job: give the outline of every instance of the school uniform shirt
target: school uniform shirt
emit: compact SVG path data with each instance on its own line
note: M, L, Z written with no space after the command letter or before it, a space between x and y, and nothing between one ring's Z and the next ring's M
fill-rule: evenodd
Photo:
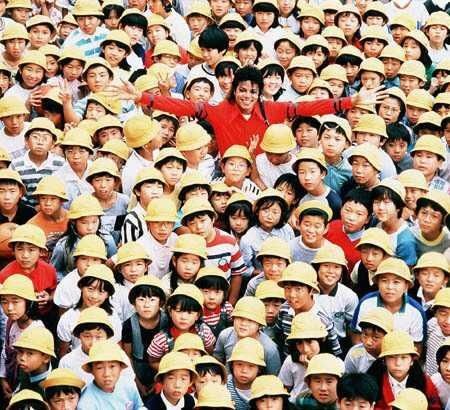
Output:
M26 192L23 200L27 205L36 206L38 202L36 197L32 196L35 190L37 185L43 177L52 175L65 164L65 160L61 157L53 153L49 152L46 160L38 166L29 158L29 151L25 151L24 155L12 160L10 168L18 172L26 188Z
M265 277L264 272L262 272L257 275L252 277L248 283L247 286L244 296L255 296L256 290L259 284L266 280Z
M429 16L429 14L422 1L418 0L413 0L405 7L398 7L394 2L390 2L386 3L384 9L389 18L390 22L398 13L405 13L410 15L416 22L416 28L419 29L424 25Z
M289 401L294 403L300 393L310 390L305 382L304 377L306 372L306 368L303 364L293 361L291 355L288 355L284 361L279 372L278 377L283 383L283 385L290 389L290 396Z
M130 156L126 162L122 170L122 190L125 195L131 196L133 186L136 180L136 176L142 168L150 168L154 166L154 162L146 159L137 153L137 151L133 149ZM155 159L158 154L158 149L153 152Z
M260 332L256 339L260 342L264 349L264 360L266 364L266 374L278 375L281 367L281 363L277 345L265 334ZM218 336L213 355L223 363L227 362L231 356L233 348L239 340L237 333L233 327L226 328Z
M116 198L112 206L106 209L103 209L104 213L101 217L101 222L102 228L106 231L111 233L117 244L120 242L120 227L124 223L122 222L127 212L127 208L130 200L128 196L124 194L119 192L115 192Z
M79 274L77 269L74 269L61 279L56 287L53 298L53 302L59 307L63 309L68 309L74 307L78 303L81 293L80 289L78 287L78 282L81 277Z
M129 302L128 297L129 292L131 288L134 284L124 279L123 284L116 283L114 287L115 291L111 298L111 303L116 311L122 323L129 318L135 311L133 305Z
M310 248L303 243L301 236L299 236L294 238L289 241L289 245L293 262L301 261L310 264L313 259L320 248ZM325 238L321 247L329 244L330 242Z
M416 245L416 241L412 232L407 223L403 221L401 226L396 232L389 234L390 240L395 253L395 257L402 259L408 266L412 266L416 264L417 260ZM382 229L382 224L380 223L376 226Z
M352 177L352 170L351 166L346 158L342 158L340 161L335 164L327 164L327 174L324 179L325 184L337 193L340 193L343 185Z
M69 46L73 46L79 49L83 53L85 57L92 57L99 56L101 51L100 45L102 41L106 38L109 31L106 27L102 26L98 26L94 34L90 35L86 34L79 28L74 29L65 40L62 47L63 49Z
M298 34L300 29L300 23L292 14L287 17L280 16L278 17L278 21L281 27L285 29L290 29L294 34Z
M135 241L142 236L147 232L147 225L145 219L146 211L139 202L126 216L123 223L121 231L121 237L122 243L126 243L131 241Z
M427 323L426 355L425 366L425 370L428 375L431 376L438 372L439 370L436 360L436 355L437 351L442 344L446 338L437 322L436 318L432 317Z
M325 188L325 192L321 195L316 196L308 193L302 197L302 198L299 202L299 204L312 200L317 200L327 202L329 206L333 212L333 219L338 219L340 216L340 210L342 206L342 202L341 198L337 193L327 186Z
M450 399L450 384L449 384L443 379L441 374L439 373L435 373L435 374L431 376L431 379L436 388L438 392L442 407L444 409L446 405Z
M6 134L4 126L3 125L0 131L0 146L6 150L9 154L12 159L16 158L22 155L26 152L25 145L25 140L24 135L29 127L30 122L24 122L24 126L22 131L18 135L12 136Z
M270 162L267 157L266 153L261 153L256 158L256 166L260 177L264 184L268 187L274 187L275 182L281 175L286 174L294 174L292 166L296 159L294 155L290 154L288 162L279 165L275 165Z
M194 409L195 401L193 397L188 393L181 398L176 405L171 404L162 391L160 393L149 398L145 403L147 409L170 410L189 410Z
M366 373L370 367L376 360L376 358L369 354L362 343L360 343L351 347L346 356L344 361L346 373Z
M405 294L402 306L398 312L393 313L394 321L394 330L402 330L408 333L413 338L414 342L423 342L426 330L426 320L424 311L419 303ZM369 293L361 298L352 320L351 327L354 331L361 332L361 328L359 326L360 317L375 307L384 307L383 301L381 299L379 291Z
M0 213L0 224L10 222L20 225L27 223L32 217L36 215L36 210L32 207L26 204L21 200L19 200L16 213L11 220L7 217Z
M91 194L93 190L92 186L86 181L86 177L88 173L88 170L92 162L93 161L88 160L86 169L84 173L80 178L74 171L71 167L68 162L64 163L54 174L54 176L60 179L65 185L66 192L68 199L63 205L67 210L69 208L72 201L79 196L83 194Z
M450 233L445 225L437 238L433 240L428 240L424 238L417 223L411 229L411 231L415 237L415 241L417 256L419 258L425 253L429 252L433 252L444 253L446 249L450 248Z
M27 101L31 94L31 93L37 89L37 87L36 87L32 89L27 89L21 86L20 83L16 83L4 93L4 96L12 96L20 98L23 102Z

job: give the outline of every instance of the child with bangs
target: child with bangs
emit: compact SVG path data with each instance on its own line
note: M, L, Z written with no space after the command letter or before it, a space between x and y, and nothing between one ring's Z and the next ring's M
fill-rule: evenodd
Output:
M198 376L194 384L195 388L196 396L198 397L200 391L204 388L206 384L217 384L224 385L227 380L227 372L225 366L212 356L206 355L194 359L194 365Z
M296 116L292 123L291 128L294 134L298 146L293 150L298 153L302 148L317 148L319 145L319 132L321 125L319 119L313 116L309 117Z
M241 193L234 193L227 202L223 217L226 229L225 230L233 236L239 244L242 237L254 224L254 216L251 202L247 199L245 195Z
M166 185L164 188L164 194L168 195L173 194L177 185L180 181L187 167L187 161L177 149L169 147L170 148L163 148L159 153L156 159L154 164L155 168L161 172L166 183Z
M61 369L54 369L42 383L42 386L46 400L50 407L50 410L59 410L63 405L65 410L76 410L81 395L81 391L85 385L85 382L81 379L72 371L68 369Z
M282 193L285 200L288 204L290 212L290 215L288 219L288 223L290 224L297 236L298 232L295 214L295 210L301 198L304 194L304 190L300 185L297 176L291 173L287 173L279 176L274 184L274 189L275 189Z
M284 90L282 86L285 80L285 73L284 69L281 65L273 63L269 59L269 63L262 63L261 68L261 72L263 79L264 84L263 91L263 99L270 101L276 101L280 97Z
M128 35L121 30L112 30L107 36L100 45L101 51L99 56L105 59L109 64L114 74L114 80L118 81L122 80L125 81L129 80L131 67L127 60L128 55L131 53L131 44Z

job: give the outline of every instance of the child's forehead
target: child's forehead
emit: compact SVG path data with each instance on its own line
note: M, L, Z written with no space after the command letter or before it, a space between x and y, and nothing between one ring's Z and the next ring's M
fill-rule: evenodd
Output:
M378 281L381 280L391 280L391 281L395 280L399 280L404 282L407 283L407 282L405 279L393 272L391 273L383 273L379 275L377 275L378 279Z
M164 375L164 378L171 376L190 376L191 374L191 372L187 369L175 369L168 372Z

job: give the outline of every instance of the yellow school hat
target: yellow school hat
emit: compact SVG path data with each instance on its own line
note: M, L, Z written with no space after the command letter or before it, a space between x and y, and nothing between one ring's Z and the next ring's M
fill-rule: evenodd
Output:
M203 259L207 259L207 249L206 240L202 236L194 234L187 233L178 236L173 247L170 249L174 253L183 253L196 255Z
M242 361L264 367L266 366L265 360L264 349L261 343L257 339L246 337L241 339L235 344L228 362L238 361Z
M262 50L263 46L263 45L261 37L252 30L248 29L247 29L243 31L239 33L238 33L235 44L235 50L238 49L240 44L250 41L252 41L258 44Z
M226 13L221 19L219 23L219 27L223 29L223 26L227 23L231 22L238 23L243 31L247 28L247 24L243 18L237 13L233 11Z
M416 142L415 146L411 151L412 157L416 151L425 151L430 152L435 154L443 160L446 161L446 150L444 144L439 137L432 135L422 135Z
M333 64L326 66L321 72L320 77L321 79L327 81L335 79L339 80L345 83L346 84L348 84L348 80L346 74L345 68L337 64Z
M169 33L170 31L170 27L167 23L165 19L161 16L153 13L147 20L148 20L148 25L147 27L149 28L153 26L161 26L165 28Z
M404 44L405 40L409 38L413 39L414 40L420 44L426 49L429 49L430 46L429 41L425 34L421 31L416 29L412 30L405 34L405 35L402 41L402 44Z
M303 44L303 50L305 47L314 46L319 46L327 50L329 50L329 44L325 37L319 34L315 34L307 38Z
M119 25L125 17L132 15L136 15L141 17L143 21L144 19L147 21L146 15L138 9L136 8L126 8L122 15L120 17L118 23L119 21Z
M74 17L73 14L69 13L67 13L62 19L59 23L58 25L65 23L66 24L72 25L76 27L78 27L79 26Z
M406 188L417 188L428 192L428 186L427 182L423 173L417 170L413 169L409 169L402 172L398 175L398 179L402 184Z
M32 406L37 408L42 407L40 408L50 409L49 405L43 400L42 396L38 392L27 389L23 389L14 394L11 399L8 406L7 405L6 410L15 410L23 408L22 406L22 402L26 402L27 406Z
M307 69L313 72L314 75L317 75L317 71L314 63L312 59L312 58L305 56L297 56L292 59L290 64L286 71L288 75L294 70L297 69Z
M210 186L211 188L211 193L217 193L226 194L230 194L234 187L230 187L223 182L221 181L214 181L216 182L211 182Z
M200 15L206 17L211 23L213 20L212 15L211 8L207 2L201 1L193 1L188 11L185 15L185 19L187 19L192 15L197 14L195 15Z
M288 335L287 340L310 339L321 339L325 338L328 334L327 330L325 326L316 313L311 312L303 312L295 315L292 321L290 334Z
M368 39L377 39L382 41L386 44L388 44L389 40L386 32L384 28L380 26L374 25L370 26L368 26L364 31L360 41L362 42Z
M96 126L96 121L93 119L84 119L79 122L77 127L80 129L87 131L90 137L93 137L95 128ZM89 99L95 101L94 97ZM105 103L105 106L103 107L107 108Z
M125 140L128 146L132 148L139 148L144 146L152 140L159 134L161 127L158 121L154 120L147 116L142 114L138 114L130 118L125 122L124 127L124 134Z
M61 106L63 105L61 98L60 99L61 88L57 87L51 87L47 93L41 98L44 100L49 100L56 103ZM57 134L62 133L59 129L55 128L54 132Z
M363 314L362 314L358 324L365 323L370 324L379 327L387 333L394 331L394 317L392 313L385 308L381 307L373 307Z
M7 150L0 146L0 161L7 162L9 166L10 162L11 164L11 159L9 154Z
M409 334L404 331L400 330L394 330L394 331L387 333L383 339L381 348L381 352L378 357L381 358L388 356L395 355L401 355L410 354L420 356L415 348L413 339Z
M411 14L404 12L403 13L399 13L394 15L389 25L390 29L391 29L396 26L401 26L407 28L408 31L413 31L416 27L416 21Z
M128 147L124 141L117 139L111 139L104 144L103 147L99 148L98 151L100 152L113 154L125 161L128 159L131 154L130 148Z
M344 374L345 370L344 362L339 358L329 353L320 353L311 358L304 376L305 379L313 375L327 374L337 376L339 379Z
M450 288L441 288L437 293L434 300L433 304L433 308L440 306L443 307L450 308Z
M63 139L59 145L63 147L72 146L77 146L82 147L88 149L93 154L93 149L91 137L87 131L79 127L76 127L71 129L66 132Z
M27 20L25 26L28 31L31 27L39 25L47 25L50 29L52 34L56 33L56 28L52 20L47 16L39 14L33 16ZM54 55L59 55L59 50L56 54L51 54ZM44 53L41 46L40 51ZM60 49L55 46L57 51Z
M437 72L441 70L444 71L450 72L450 58L445 58L439 62L433 72L433 77L436 77Z
M403 260L395 257L389 257L381 262L373 276L373 280L375 283L378 279L378 276L389 273L397 276L407 281L412 285L413 283L413 279L408 266Z
M194 365L192 361L187 354L180 352L173 351L164 355L161 360L159 364L158 372L155 376L154 380L157 382L161 380L161 376L175 370L188 370L191 374L194 379L197 375Z
M75 18L82 16L95 16L100 18L104 17L100 4L97 0L77 0L72 10L72 14Z
M177 211L175 204L171 199L163 197L159 198L154 198L150 203L147 208L147 212L145 218L146 222L172 222L174 223L178 220Z
M119 100L112 98L108 97L105 93L101 92L91 93L87 96L87 102L95 102L100 105L113 114L118 115L121 110L121 104ZM95 133L95 122L92 128L91 134Z
M400 61L403 63L406 59L404 50L402 47L395 43L396 44L390 44L384 47L379 57L380 60L384 58L392 58Z
M438 11L430 14L430 15L426 21L425 24L422 28L422 30L426 31L426 29L433 25L440 25L445 26L449 31L450 27L450 17L447 12L442 11Z
M363 71L368 71L377 73L384 77L385 77L385 71L383 62L377 58L373 57L371 57L362 61L358 73L359 77Z
M219 267L215 266L206 266L201 268L197 274L194 284L198 287L198 282L202 279L206 277L213 277L220 278L225 285L226 288L229 288L229 283L225 274Z
M155 46L153 52L153 57L165 54L174 56L181 57L180 51L178 45L173 41L165 39L158 42Z
M430 189L424 196L420 197L417 201L417 207L425 206L428 202L432 202L436 204L441 208L443 208L446 213L450 213L450 196L446 192L433 189Z
M14 96L5 96L0 99L0 118L1 118L13 115L25 114L29 114L29 112L25 105L24 101L18 97Z
M10 248L13 243L22 242L31 244L37 247L42 249L47 250L46 243L46 237L45 233L39 226L31 224L23 224L25 225L20 225L13 231L9 244Z
M105 157L102 157L95 159L89 167L87 171L86 181L90 183L94 176L105 173L114 177L120 180L120 174L116 162L109 158Z
M100 47L104 46L106 42L110 42L110 41L121 44L121 45L125 47L128 53L131 51L131 41L129 35L123 30L118 29L114 30L111 30L107 35L105 39L101 42Z
M254 206L253 205L252 201L248 199L248 198L245 194L240 191L236 191L238 192L234 192L228 200L226 205L227 207L234 203L241 202L243 201L248 203L250 206Z
M185 219L189 216L201 212L207 212L214 218L216 217L216 213L213 208L209 201L205 199L197 197L193 197L188 200L183 206L181 210L182 212L182 218L181 222L184 223Z
M325 245L320 247L314 258L311 262L311 264L332 263L343 266L345 270L347 267L347 263L343 249L339 246L331 243Z
M328 39L329 38L335 38L340 39L343 43L344 47L348 43L343 32L339 27L335 26L327 26L322 30L321 34L324 38ZM323 4L320 5L323 6Z
M251 395L249 403L253 403L257 399L267 396L284 396L288 398L289 394L284 387L283 383L277 376L271 375L261 375L256 378L251 385Z
M133 192L137 187L140 184L151 181L157 181L159 182L164 186L168 185L167 184L161 172L157 169L153 167L146 167L148 168L143 168L137 173L136 178L132 188Z
M224 152L224 153L222 157L222 161L226 160L228 158L236 157L245 159L250 165L254 162L248 150L245 146L236 144L231 146Z
M74 199L71 204L67 215L69 219L78 219L87 216L101 216L104 214L103 209L100 204L97 198L96 198L90 194L82 194Z
M168 147L170 148L164 148L160 150L158 155L154 162L155 167L166 159L169 158L175 158L177 159L185 165L183 166L187 166L187 161L185 157L183 156L179 150L173 147Z
M298 152L296 156L296 160L292 166L293 171L297 174L298 168L301 161L312 161L316 163L327 173L327 166L325 158L323 153L319 148L314 148L304 147Z
M192 299L197 302L200 306L203 306L204 302L204 297L202 292L195 285L191 284L181 284L172 292L173 293L169 296L168 301L169 304L170 299L178 295L181 295L186 296Z
M2 34L2 36L0 42L4 42L8 40L15 39L24 39L27 43L29 40L29 35L27 31L23 25L15 22L14 21L8 24L7 24Z
M306 17L312 17L316 19L320 22L323 27L325 23L325 18L323 10L320 7L311 5L309 4L305 4L305 5L301 7L300 15L296 18L299 20Z
M9 0L6 5L5 9L19 8L30 9L31 11L32 7L32 4L30 0Z
M425 268L437 268L442 270L446 274L450 273L449 264L447 259L442 253L434 252L427 252L422 254L417 263L413 268L413 273L420 269Z
M226 380L227 376L227 371L224 365L218 360L213 356L207 354L205 355L194 358L194 365L197 370L197 366L199 366L205 364L211 364L215 365L219 367L221 371L223 380Z
M190 122L184 125L183 125L177 130L175 139L176 143L176 147L180 152L185 151L191 151L202 147L208 144L211 140L210 136L203 127L198 124L193 122Z
M44 195L55 196L63 200L68 200L64 183L57 177L53 175L49 175L42 178L37 185L35 190L32 194L33 196Z
M443 93L439 93L436 97L433 104L433 110L437 104L441 104L450 105L450 92L441 92Z
M207 408L212 409L216 408L220 410L226 409L233 410L235 409L234 403L233 403L230 392L225 385L213 383L207 383L198 393L197 402L195 406L196 409L201 408Z
M420 115L419 119L417 123L413 128L416 133L425 124L429 124L439 128L441 127L441 116L437 113L433 111L427 111ZM437 98L435 99L435 103L436 105Z
M159 87L159 81L157 77L153 75L147 74L140 77L135 81L135 85L138 90L142 92L150 90Z
M33 282L27 277L21 274L14 274L5 279L0 290L0 295L14 295L30 301L38 301L35 294Z
M413 76L418 78L422 81L425 82L427 81L426 72L425 66L420 61L416 60L406 60L401 66L398 72L398 75L406 75Z
M84 236L80 239L76 245L73 255L73 257L82 256L94 257L107 261L107 253L106 246L102 238L97 235L93 234L89 234Z
M330 221L332 217L333 213L332 209L328 205L327 201L317 200L310 200L303 202L299 205L295 211L295 215L298 219L305 211L310 210L314 210L322 212L323 214L327 216L328 221Z
M320 6L324 12L329 11L333 11L337 12L342 5L342 4L340 1L336 0L325 0L320 3Z
M110 284L112 289L112 293L114 293L115 287L115 280L113 272L109 267L103 264L98 264L89 266L83 276L78 280L78 285L82 279L86 277L96 278L97 279L102 280Z
M107 128L118 128L122 130L123 130L123 128L122 124L119 119L115 116L110 114L106 114L98 119L96 122L96 126L94 129L94 135L98 133L99 131L104 129Z
M87 360L81 367L86 373L91 373L91 365L96 362L111 361L116 361L120 363L122 370L128 366L124 358L125 357L125 353L120 347L117 343L111 340L105 340L103 341L98 341L93 344L89 352L89 356Z
M23 331L20 335L18 339L13 345L13 347L18 348L23 348L33 350L35 350L53 357L56 357L54 350L54 339L52 334L49 330L44 327L29 327Z
M90 57L86 59L86 61L82 75L83 79L85 79L87 72L91 67L96 66L101 66L105 68L109 73L112 79L114 76L114 74L110 65L104 58L100 57Z
M44 390L52 387L63 386L68 386L77 388L81 390L86 384L83 380L79 378L75 372L68 368L57 368L52 370L45 380L40 383L40 385Z
M192 349L197 350L202 352L202 354L207 354L203 341L197 334L187 333L179 335L175 341L173 351L178 352L187 349Z
M428 402L427 398L421 391L414 388L406 388L400 392L395 400L388 405L394 408L401 410L426 410L428 407Z
M133 302L135 293L139 287L154 287L160 290L160 294L164 302L165 296L165 291L163 287L162 281L158 278L151 274L149 274L139 277L128 293L128 299L131 305Z
M306 263L302 262L293 262L283 270L281 279L279 280L278 285L282 287L288 282L298 283L309 286L317 292L320 292L318 285L317 276L316 272L312 266Z
M350 125L348 121L345 119L332 114L326 114L328 115L323 115L321 118L321 122L322 124L319 133L320 135L325 127L326 129L325 124L329 123L334 124L340 127L344 132L345 136L347 140L351 145L352 141L352 130ZM323 73L324 69L322 72ZM331 77L334 78L336 77Z
M41 46L38 50L46 56L54 56L58 60L61 54L61 49L57 46L53 44L46 44L48 45Z
M366 22L369 13L374 12L376 12L382 15L384 20L383 24L384 24L388 23L389 17L386 11L385 4L384 4L380 1L374 1L370 3L369 3L364 12L362 15L363 21ZM374 26L370 26L368 27L372 27Z
M190 54L199 59L203 59L203 55L201 49L198 44L198 37L195 37L190 43L186 51Z
M405 202L406 192L406 191L404 187L401 182L397 179L391 178L385 178L376 186L379 187L383 187L388 188L394 192L400 197L403 202Z
M297 50L297 51L299 55L302 48L302 44L300 41L299 37L295 35L292 31L288 30L283 30L283 32L279 38L275 41L274 45L275 49L278 47L279 43L283 41L287 41L291 43Z
M350 155L348 159L351 164L352 158L357 157L361 157L367 160L377 171L381 171L382 167L382 159L379 151L377 147L370 143L367 142L362 144L358 145L352 150Z
M49 118L41 117L35 117L31 122L29 126L24 135L26 138L32 131L37 130L44 130L49 132L52 136L55 141L57 138L57 134L56 129L53 122L48 119Z
M262 301L265 299L276 299L285 300L284 290L275 281L271 280L263 280L256 288L255 293L255 297Z
M25 186L21 178L19 173L16 171L7 168L5 169L0 169L0 181L5 181L5 180L18 182L17 183L25 190Z
M357 243L356 248L359 248L364 245L370 245L375 246L381 249L390 256L394 256L394 251L392 245L389 235L383 230L379 228L373 227L374 228L369 228L364 231L359 242Z
M267 325L265 317L265 307L262 301L256 297L252 296L244 296L238 300L235 306L232 314L233 318L239 317L254 321L262 326L266 326Z
M333 93L333 92L330 85L324 80L320 78L315 78L311 84L308 90L308 94L310 94L313 89L319 88L327 90L332 97Z
M338 58L345 55L356 57L362 61L364 60L364 57L362 53L359 49L352 45L348 45L339 50L338 54Z
M23 55L19 63L19 67L23 66L27 64L34 64L40 66L45 72L47 69L46 58L44 54L41 52L37 50L28 50Z
M142 259L150 262L151 258L145 248L140 243L135 241L131 241L124 244L118 249L117 255L116 266L135 260Z
M263 256L273 256L277 257L282 258L288 261L288 263L291 263L291 255L288 243L283 239L275 236L271 236L264 240L257 254L257 260Z
M180 181L179 186L179 199L181 199L182 194L187 188L195 185L199 185L205 187L209 193L211 189L209 183L205 176L198 170L193 170L188 173L184 173Z
M408 95L406 99L406 105L420 108L430 111L432 108L434 99L432 95L427 91L423 89L416 89L411 91Z
M255 207L262 201L268 198L272 198L280 200L282 205L287 209L288 205L284 197L281 192L273 188L268 188L260 192L256 199L254 203L254 207Z

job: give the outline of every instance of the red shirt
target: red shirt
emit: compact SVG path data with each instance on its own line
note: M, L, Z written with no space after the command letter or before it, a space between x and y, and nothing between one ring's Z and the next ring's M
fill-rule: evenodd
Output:
M155 96L144 93L141 99L141 104L150 106L151 108L171 113L180 116L195 116L205 119L213 126L219 150L221 156L232 145L236 144L248 146L250 137L256 134L261 141L265 131L270 124L282 123L288 118L292 118L297 115L308 116L329 114L352 108L351 96L337 100L331 99L320 100L295 104L291 102L281 102L263 101L267 122L265 120L258 103L256 103L249 119L245 119L237 105L233 102L226 100L217 105L203 104L197 104L190 101L160 96ZM256 150L256 154L263 153L259 145Z

